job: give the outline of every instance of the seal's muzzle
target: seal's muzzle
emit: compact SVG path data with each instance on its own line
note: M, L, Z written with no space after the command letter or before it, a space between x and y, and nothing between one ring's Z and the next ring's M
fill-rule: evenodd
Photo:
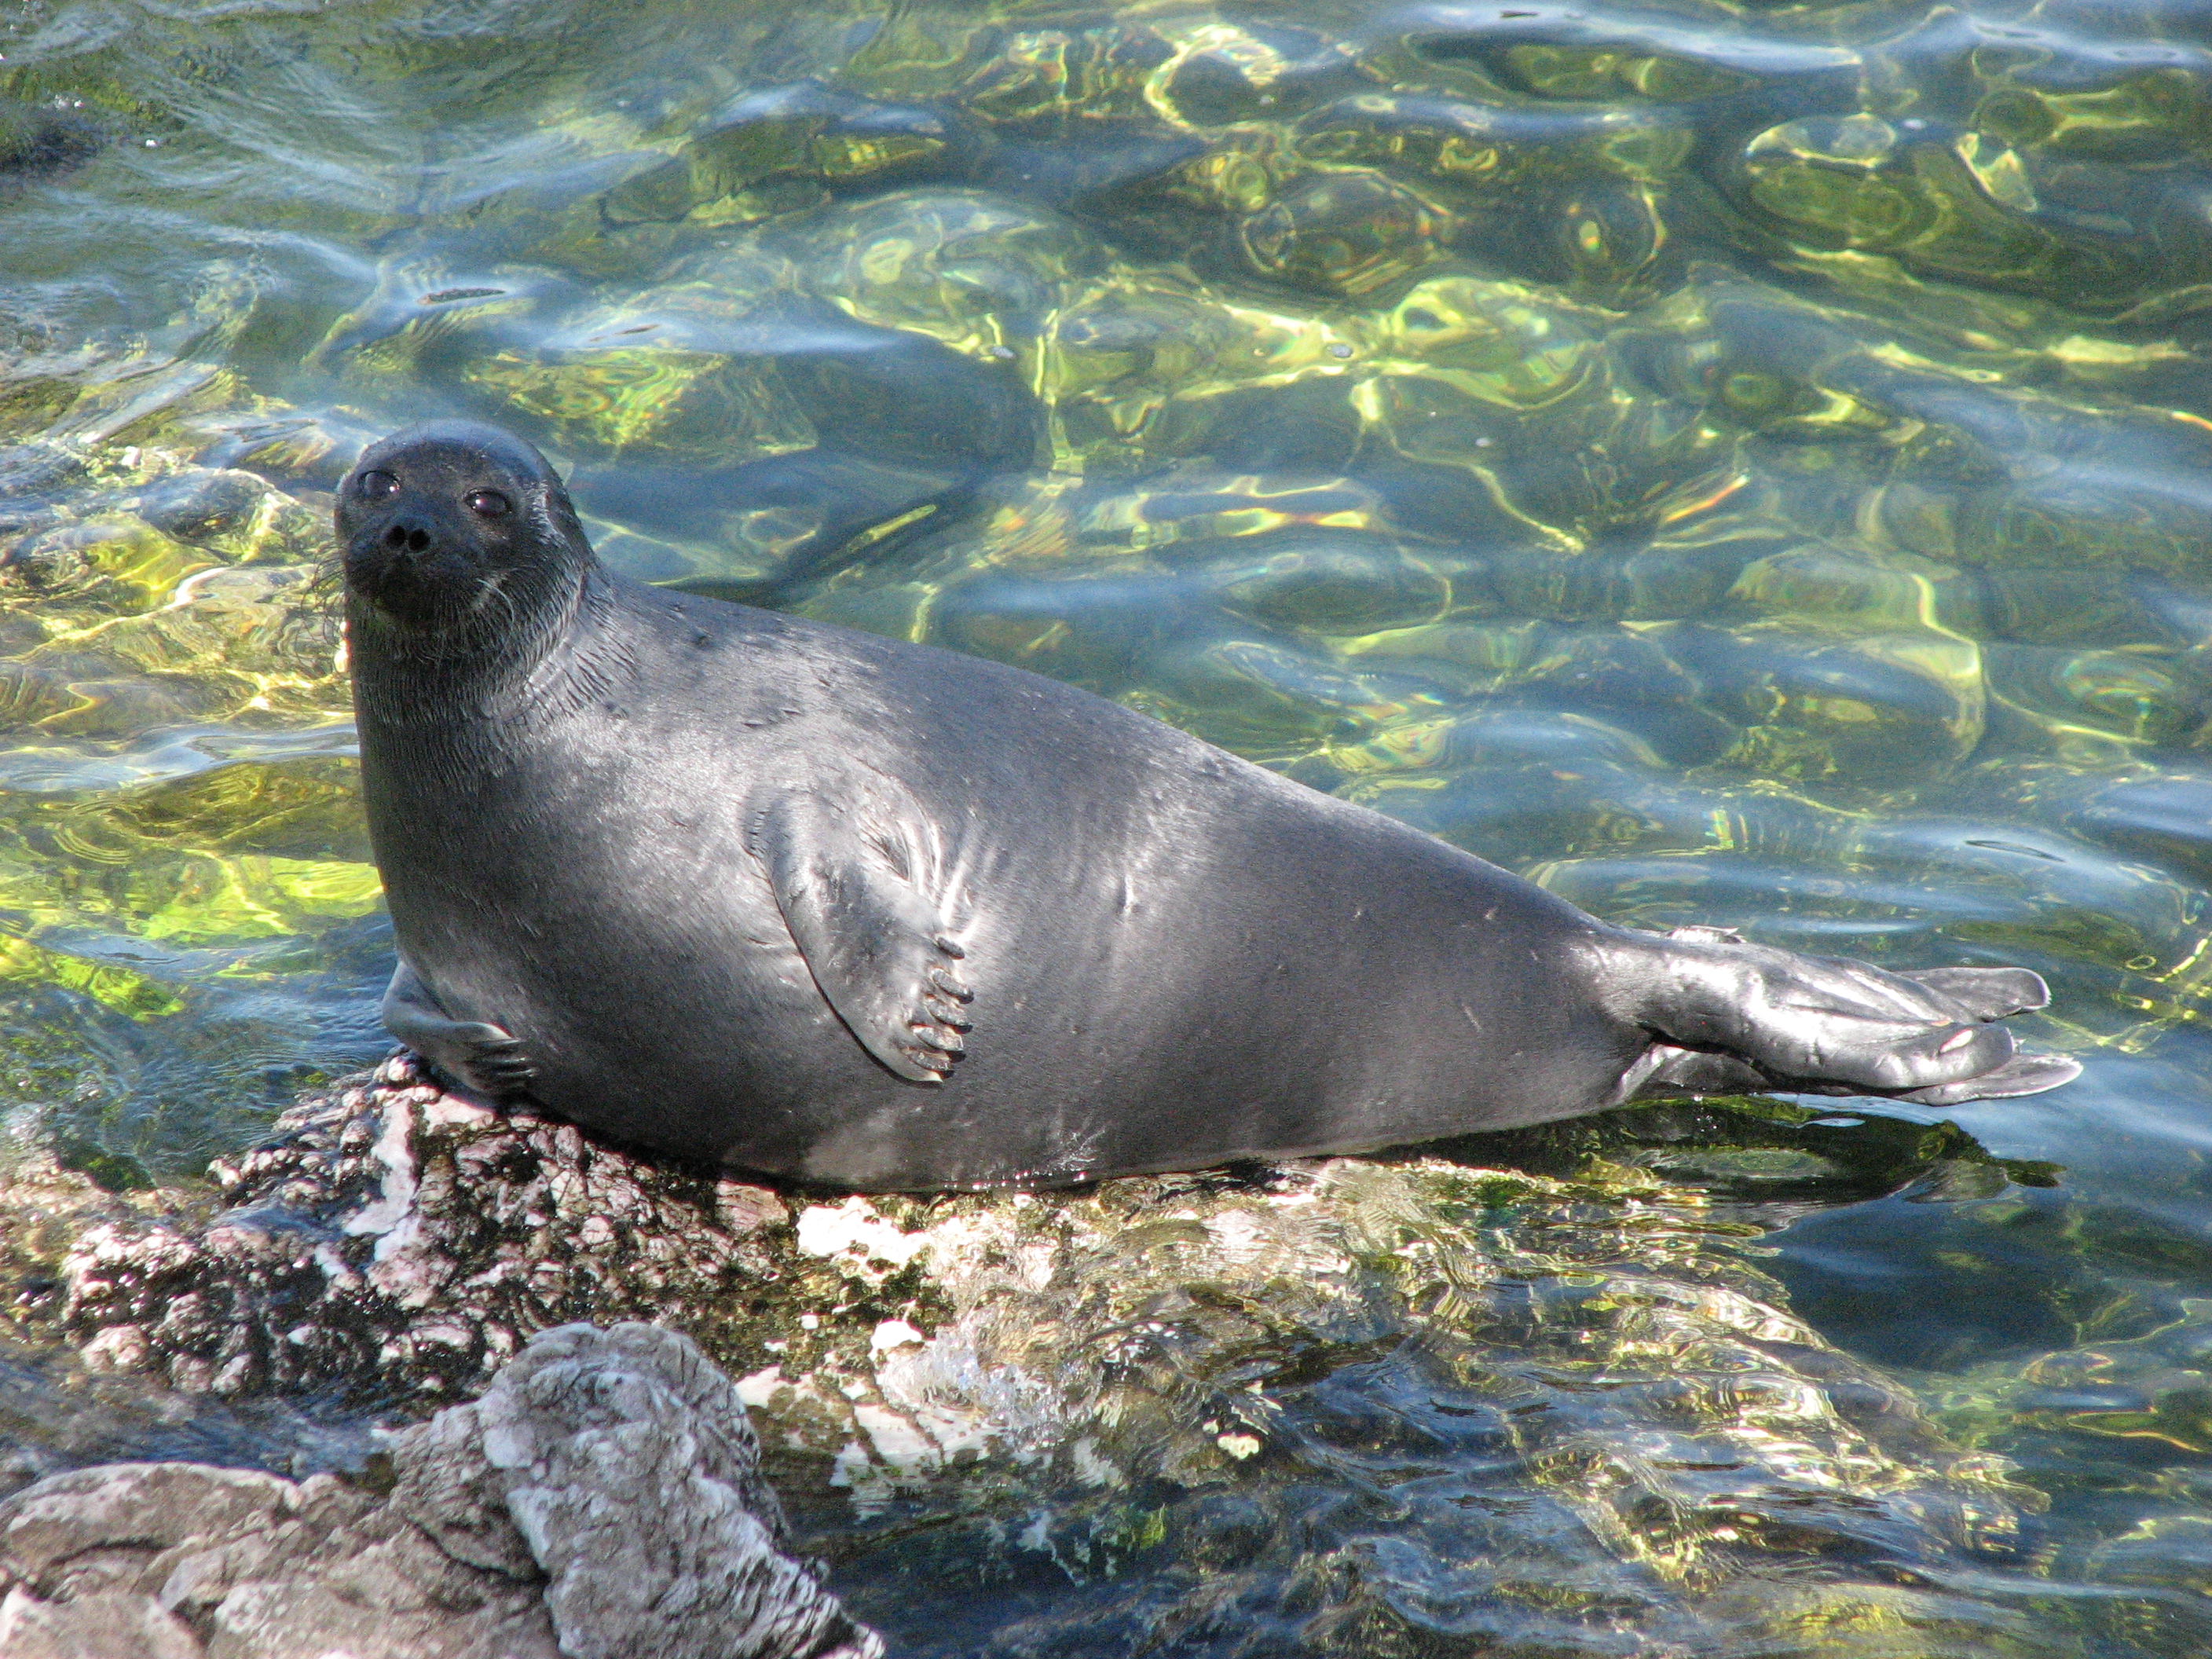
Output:
M343 570L349 593L375 618L417 633L448 634L483 614L489 602L505 594L509 613L523 591L542 586L550 574L545 549L532 538L518 503L538 503L549 522L573 520L562 496L557 514L548 507L560 486L542 458L512 435L462 422L440 422L413 428L371 448L341 486L337 521L343 542ZM578 558L564 548L553 563L573 564Z

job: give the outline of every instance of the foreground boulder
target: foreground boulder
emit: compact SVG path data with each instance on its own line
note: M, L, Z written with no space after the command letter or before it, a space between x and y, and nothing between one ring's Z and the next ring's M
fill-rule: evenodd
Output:
M280 1659L342 1652L355 1659L878 1659L881 1640L851 1620L791 1547L781 1506L758 1474L758 1443L732 1385L684 1337L632 1322L605 1330L568 1325L537 1336L474 1404L453 1407L389 1439L389 1484L318 1475L297 1482L267 1474L187 1463L106 1464L47 1478L0 1506L0 1652L11 1659Z

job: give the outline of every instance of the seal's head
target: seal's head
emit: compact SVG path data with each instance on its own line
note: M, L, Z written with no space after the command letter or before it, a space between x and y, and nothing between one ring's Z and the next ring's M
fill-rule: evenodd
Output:
M556 474L533 447L499 428L448 420L410 427L368 448L340 487L336 514L350 623L374 633L387 648L445 658L481 648L506 653L567 607L560 602L577 591L593 558Z

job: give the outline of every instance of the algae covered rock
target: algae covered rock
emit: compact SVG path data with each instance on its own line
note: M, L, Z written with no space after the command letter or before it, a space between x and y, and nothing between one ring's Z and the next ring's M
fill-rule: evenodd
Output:
M812 217L798 229L805 252L797 282L864 324L918 331L967 356L1001 361L1026 354L1045 319L1065 303L1066 285L1088 276L1101 261L1097 245L1072 221L1034 209L1016 198L976 191L917 191Z
M1241 246L1255 272L1294 287L1353 296L1395 283L1443 256L1455 229L1449 211L1413 189L1375 173L1347 172L1309 174L1242 224L1239 234Z
M68 174L86 163L101 149L105 137L97 123L74 110L64 110L0 99L0 197Z
M472 1393L537 1330L580 1317L736 1317L769 1266L753 1235L782 1207L770 1194L706 1173L655 1170L593 1147L568 1125L501 1115L443 1093L401 1061L328 1096L310 1097L282 1121L272 1143L219 1166L215 1176L231 1206L206 1228L153 1220L97 1227L82 1235L63 1269L70 1291L64 1318L118 1365L156 1367L173 1385L233 1394L337 1378L376 1379L433 1401Z
M665 270L662 281L616 306L584 308L517 343L465 358L453 370L460 383L500 413L522 419L558 447L603 457L647 455L712 467L830 444L890 459L1027 459L1032 442L1029 398L995 356L979 362L951 352L923 332L859 322L783 287L790 264L770 247L743 247L691 256Z

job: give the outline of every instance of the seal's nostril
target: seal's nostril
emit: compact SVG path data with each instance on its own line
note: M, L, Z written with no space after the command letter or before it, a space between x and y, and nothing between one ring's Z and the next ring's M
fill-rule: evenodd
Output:
M410 550L419 553L428 548L430 538L425 532L418 529L410 532L406 538L407 544Z
M407 541L407 533L404 528L395 526L388 531L384 539L386 544L397 550L404 546Z

